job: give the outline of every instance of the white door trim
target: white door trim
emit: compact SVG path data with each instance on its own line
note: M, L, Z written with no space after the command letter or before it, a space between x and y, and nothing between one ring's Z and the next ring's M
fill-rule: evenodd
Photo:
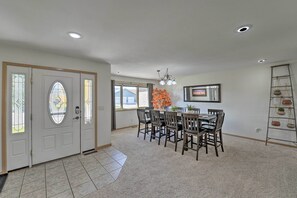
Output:
M7 117L7 103L8 99L7 92L7 69L9 66L13 66L22 68L39 69L64 72L72 72L82 74L90 74L95 76L95 83L94 81L95 89L95 94L94 92L95 100L94 102L95 110L94 118L95 122L95 149L98 149L97 142L98 135L97 126L98 119L97 109L97 105L98 101L97 97L98 91L97 76L98 76L97 72L92 72L80 70L70 69L68 69L53 67L27 64L10 62L2 62L2 113L2 166L2 170L1 174L6 173L7 173L7 128L8 124ZM31 166L31 164L28 165Z

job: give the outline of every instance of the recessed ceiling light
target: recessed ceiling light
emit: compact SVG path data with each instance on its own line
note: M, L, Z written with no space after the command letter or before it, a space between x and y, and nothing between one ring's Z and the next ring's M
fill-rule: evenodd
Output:
M82 36L78 33L73 32L69 32L68 35L73 38L76 39L80 39Z
M257 63L263 63L267 60L265 59L261 59L257 61L259 62Z
M251 29L252 25L246 25L239 27L237 30L238 33L241 33L246 32Z

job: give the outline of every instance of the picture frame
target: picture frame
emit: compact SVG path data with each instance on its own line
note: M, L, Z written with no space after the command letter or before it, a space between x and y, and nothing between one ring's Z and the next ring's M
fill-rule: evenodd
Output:
M221 84L206 84L204 85L198 85L184 86L183 89L184 102L198 102L217 103L221 103Z

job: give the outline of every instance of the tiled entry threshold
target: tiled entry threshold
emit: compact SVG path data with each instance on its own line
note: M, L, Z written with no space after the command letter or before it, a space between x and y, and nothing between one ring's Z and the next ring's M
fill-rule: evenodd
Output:
M0 198L14 198L18 197L25 198L44 198L48 197L57 198L74 198L82 197L99 189L115 181L119 175L127 157L126 155L112 147L108 147L90 155L77 155L53 161L32 167L10 172L2 191Z

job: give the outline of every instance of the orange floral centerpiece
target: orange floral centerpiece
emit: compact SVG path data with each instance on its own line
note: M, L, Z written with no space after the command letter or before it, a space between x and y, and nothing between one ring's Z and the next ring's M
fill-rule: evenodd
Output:
M156 88L153 91L152 95L152 99L153 107L156 109L164 109L166 107L171 105L172 104L171 101L169 93L164 89L160 89Z

